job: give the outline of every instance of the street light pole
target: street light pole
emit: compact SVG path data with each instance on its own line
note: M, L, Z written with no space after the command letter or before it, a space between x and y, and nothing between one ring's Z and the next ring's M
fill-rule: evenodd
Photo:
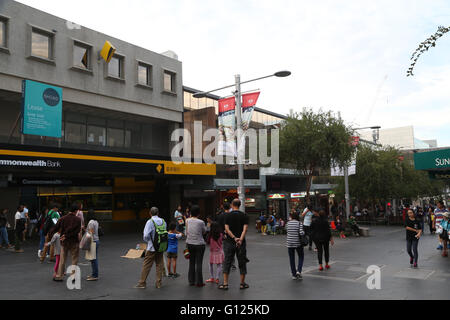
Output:
M236 118L237 136L237 145L236 143L237 153L238 174L239 180L238 195L241 202L240 210L245 213L245 197L244 174L244 165L245 149L241 151L242 128L241 105L241 84L249 83L255 81L271 77L287 77L291 75L291 71L283 70L270 75L249 80L242 82L240 80L240 75L235 75L235 84L226 86L216 89L205 92L198 92L193 95L194 98L202 98L206 96L210 93L232 87L234 86L235 88L236 110L235 111Z
M244 174L244 169L242 153L241 146L242 130L241 107L241 89L240 74L235 75L235 84L236 92L235 90L236 104L235 113L236 115L237 149L238 179L239 181L238 186L239 184L238 191L238 196L241 202L240 212L241 211L245 213L245 197Z
M348 166L345 166L344 170L345 182L345 194L346 212L346 218L348 219L350 216L350 204L349 185L349 179L348 170Z

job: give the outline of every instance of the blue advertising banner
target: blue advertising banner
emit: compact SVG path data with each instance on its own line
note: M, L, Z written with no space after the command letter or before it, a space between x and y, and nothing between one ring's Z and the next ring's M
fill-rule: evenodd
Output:
M50 137L61 138L62 127L62 88L56 87L41 83L29 80L23 80L22 88L23 110L22 134L36 135Z

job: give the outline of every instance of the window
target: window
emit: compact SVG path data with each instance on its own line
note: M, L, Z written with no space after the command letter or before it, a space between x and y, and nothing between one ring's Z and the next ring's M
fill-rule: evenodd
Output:
M108 76L115 78L123 79L124 77L124 58L116 55L114 55L111 59L108 65Z
M31 55L37 57L46 59L51 60L53 59L52 50L52 45L53 35L47 33L33 28L32 30L31 47Z
M3 20L0 16L0 47L6 48L7 47L6 34L7 33L6 28L6 20Z
M85 144L86 142L86 127L84 124L80 124L76 123L66 122L65 125L64 135L65 137L65 141L70 143Z
M73 52L73 66L84 69L89 70L91 69L91 61L90 57L91 49L89 46L85 45L76 42L74 43Z
M139 62L138 65L138 84L141 85L146 86L150 86L152 85L151 80L152 71L151 66L141 62Z
M167 71L164 71L164 91L169 92L175 93L175 74L171 72Z
M109 142L106 144L110 147L123 147L124 145L124 130L122 129L108 128L107 131L107 141Z
M105 146L106 144L106 128L97 126L89 125L88 124L87 133L87 143L92 145L96 145Z

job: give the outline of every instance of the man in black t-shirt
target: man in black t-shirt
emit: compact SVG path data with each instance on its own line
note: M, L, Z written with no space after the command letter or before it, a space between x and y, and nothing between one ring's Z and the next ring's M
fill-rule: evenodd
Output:
M245 278L247 271L246 265L248 261L246 255L246 245L245 236L248 230L249 219L247 215L239 210L241 203L239 199L235 199L232 203L232 211L225 214L224 220L225 224L225 232L227 236L223 243L223 248L225 256L224 267L223 265L224 282L219 287L219 289L228 290L228 280L231 267L235 254L237 258L240 272L240 289L247 289L249 286L245 282Z

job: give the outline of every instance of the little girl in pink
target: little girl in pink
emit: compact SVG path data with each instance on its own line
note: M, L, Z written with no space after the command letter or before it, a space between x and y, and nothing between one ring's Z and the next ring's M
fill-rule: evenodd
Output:
M224 259L224 254L222 245L223 239L223 235L220 226L217 222L212 222L210 229L210 234L208 240L210 247L210 273L211 277L205 282L210 283L215 283L219 284L219 277L222 271L222 266ZM214 265L216 267L216 271L214 274Z

